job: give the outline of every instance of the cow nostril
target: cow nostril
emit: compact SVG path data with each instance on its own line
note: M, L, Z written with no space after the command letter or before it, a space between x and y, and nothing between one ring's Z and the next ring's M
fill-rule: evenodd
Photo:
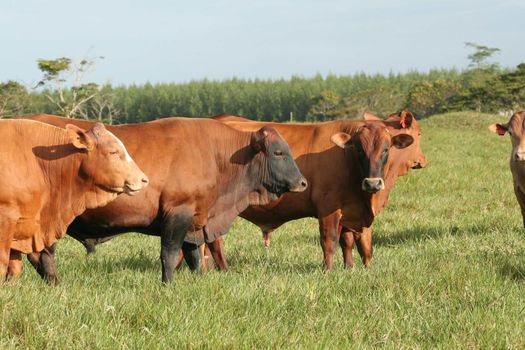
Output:
M141 180L143 184L148 184L149 182L149 180L146 176L145 178L141 178L143 179Z
M306 180L302 180L301 183L301 187L307 187L307 181Z

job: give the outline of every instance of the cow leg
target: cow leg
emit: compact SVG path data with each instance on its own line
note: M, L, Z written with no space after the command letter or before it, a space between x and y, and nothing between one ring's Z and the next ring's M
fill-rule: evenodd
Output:
M173 273L177 263L177 259L186 234L192 222L192 213L182 214L168 216L163 223L161 233L161 254L162 274L162 282L166 284L173 282Z
M271 238L273 230L269 229L265 230L262 230L264 245L265 247L269 247L271 242Z
M10 251L11 243L13 238L14 230L15 225L13 221L8 218L4 217L0 217L0 283L2 283L6 280L10 258Z
M201 262L201 258L199 246L193 243L185 242L184 242L182 246L182 250L183 252L184 258L189 267L191 271L196 271L200 266Z
M223 271L227 271L229 268L225 254L224 250L223 239L224 238L220 237L213 241L214 242L207 243L207 247L208 247L219 270Z
M363 263L365 267L369 267L371 262L373 250L372 243L372 231L371 226L363 229L362 233L356 233L355 238L356 245L359 253L361 257Z
M10 256L7 275L8 278L18 278L22 271L22 256L21 252L13 250L10 251Z
M353 252L352 252L354 244L354 237L353 232L343 226L342 228L339 242L342 250L344 262L344 268L353 268Z
M203 258L202 266L203 272L207 272L215 269L215 266L212 254L207 244L204 244L200 246L201 254Z
M86 250L87 254L91 254L95 252L96 251L97 239L89 238L81 240L80 241L84 246Z
M330 271L333 267L333 257L337 244L339 240L340 233L339 226L340 219L340 215L339 210L326 216L320 217L319 221L320 237L321 245L323 250L324 258L324 264L325 270Z
M31 253L27 255L28 260L35 269L40 276L44 280L51 285L55 285L59 284L59 280L56 267L55 262L54 256L56 251L56 242L50 247L45 249L38 253Z
M524 226L525 228L525 195L518 187L514 187L514 191L518 202L520 206L522 217Z

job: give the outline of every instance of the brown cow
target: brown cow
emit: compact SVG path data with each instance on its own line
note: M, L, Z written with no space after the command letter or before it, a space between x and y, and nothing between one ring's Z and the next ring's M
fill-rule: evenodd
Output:
M66 130L30 120L0 120L0 127L0 172L3 184L0 188L0 281L9 276L16 277L22 272L21 255L40 251L53 246L57 240L65 235L67 226L87 208L94 208L105 205L117 197L118 193L134 194L148 184L148 180L129 155L122 142L98 123L86 132L75 125L65 125Z
M525 227L525 111L514 113L508 123L504 124L493 124L489 126L489 130L501 136L505 135L507 132L511 137L512 149L510 159L510 169L512 174L514 191L521 210L524 225Z
M134 198L120 198L103 208L87 211L70 225L67 233L81 241L92 238L102 238L132 231L161 236L162 282L171 282L180 246L193 261L190 268L198 268L200 256L197 248L205 239L209 242L226 233L235 217L249 205L265 205L287 191L298 192L303 191L307 185L291 155L288 145L275 129L261 126L253 132L241 132L211 119L183 118L166 118L151 122L107 127L126 143L129 151L140 165L150 176L150 186ZM73 120L47 115L36 115L33 119L60 126L70 122L81 126L92 125L89 121ZM45 256L45 262L41 256L38 267L45 273L53 273L54 267L52 253Z
M269 123L274 127L288 140L297 163L310 184L309 189L301 194L286 194L280 200L265 207L251 206L240 215L260 227L263 232L265 244L269 244L271 232L287 221L310 216L317 217L319 221L325 268L332 269L335 244L339 239L344 255L345 266L353 266L352 249L355 240L365 266L369 265L372 257L371 228L374 218L386 203L390 191L398 175L406 174L409 168L425 167L426 159L419 147L420 128L412 114L408 112L402 112L391 116L384 121L338 121L316 124L287 124ZM385 131L377 134L364 133L358 137L353 136L349 141L354 141L353 151L347 148L345 153L330 146L330 135L340 130L360 130L372 130ZM223 115L215 118L242 130L251 130L263 124L238 117ZM223 249L220 239L209 246L220 269L228 265L223 259ZM402 145L396 143L396 139L406 134L412 135L416 142ZM374 174L374 166L385 171ZM368 114L367 119L380 119Z

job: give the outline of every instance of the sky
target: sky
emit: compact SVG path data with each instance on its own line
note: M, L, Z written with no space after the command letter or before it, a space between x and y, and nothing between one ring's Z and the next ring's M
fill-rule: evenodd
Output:
M0 81L16 80L32 87L43 77L36 64L39 58L52 59L64 56L76 59L103 57L85 77L85 82L110 83L117 85L170 82L184 82L203 79L220 80L234 77L268 79L289 78L295 75L309 77L318 74L348 75L358 73L401 73L413 70L426 71L436 68L452 68L463 69L468 66L466 41L502 49L493 59L505 67L513 67L525 61L525 0L457 0L453 1L399 0L266 0L262 1L240 0L146 0L92 0L88 1L66 0L0 0Z

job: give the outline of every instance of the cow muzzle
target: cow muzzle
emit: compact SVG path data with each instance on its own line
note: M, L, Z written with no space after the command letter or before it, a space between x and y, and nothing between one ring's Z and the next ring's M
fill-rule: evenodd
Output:
M132 196L139 192L141 190L148 186L149 181L148 177L144 175L136 184L132 184L127 182L125 183L124 190L123 192L127 194L128 195Z
M525 161L525 151L516 151L514 154L513 160L516 161Z
M384 184L384 180L381 178L364 178L362 182L362 190L371 193L375 193L379 191L384 189L385 185Z
M302 192L306 189L308 185L307 180L303 177L301 177L301 178L297 183L296 185L291 187L289 190L289 192L293 192L295 193Z

